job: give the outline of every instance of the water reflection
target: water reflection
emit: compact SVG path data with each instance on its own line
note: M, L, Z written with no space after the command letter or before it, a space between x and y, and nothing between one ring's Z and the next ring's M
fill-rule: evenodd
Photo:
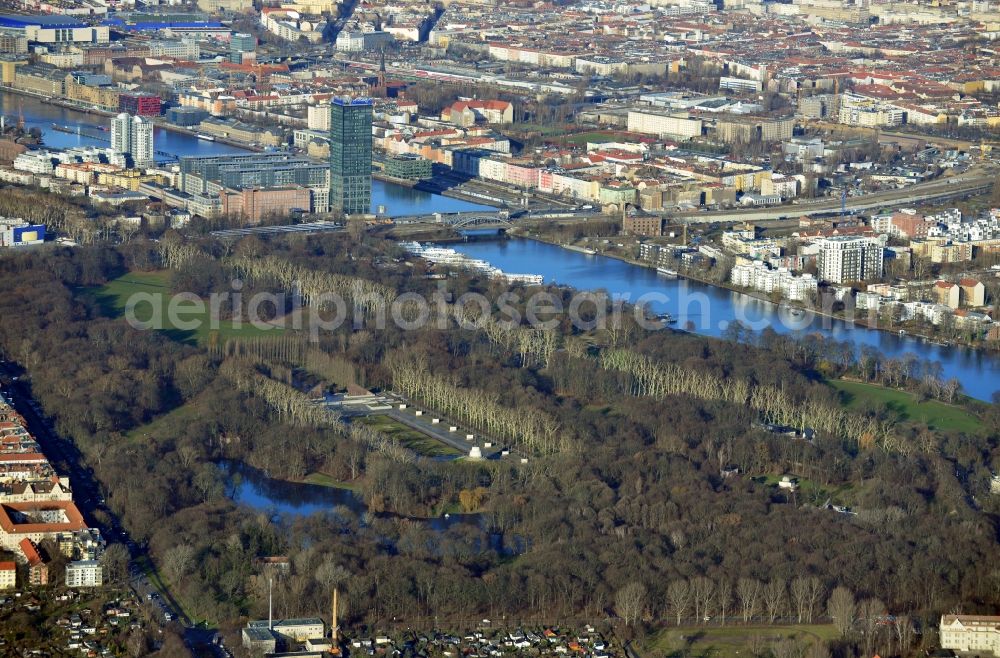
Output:
M226 493L233 501L259 511L270 513L282 517L301 517L321 513L335 513L338 507L345 508L356 515L362 525L369 525L374 518L401 519L419 524L436 531L442 531L457 525L481 526L484 518L478 514L451 514L441 517L421 518L390 514L371 514L361 497L351 490L314 484L292 482L269 477L266 473L241 462L225 460L218 463L226 479Z
M941 362L943 376L960 380L967 394L980 399L989 399L993 392L1000 389L1000 358L997 354L965 347L933 343L922 338L871 329L828 316L806 312L799 314L787 307L725 289L684 279L671 280L657 274L655 270L599 255L589 255L533 240L517 239L497 242L473 242L449 245L470 257L485 260L505 271L542 274L547 282L561 284L588 291L602 290L633 303L645 300L650 311L657 314L666 313L677 319L676 327L689 329L704 335L721 337L735 320L759 331L768 327L781 334L816 334L853 344L855 351L868 347L891 359L912 353L922 360Z

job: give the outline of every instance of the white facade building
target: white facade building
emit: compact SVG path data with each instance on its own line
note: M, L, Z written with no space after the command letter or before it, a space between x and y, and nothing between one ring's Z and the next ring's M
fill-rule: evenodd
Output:
M821 279L833 283L844 283L882 277L884 269L883 239L877 238L835 236L818 241L820 248L818 257L819 275Z
M307 106L307 125L309 130L313 130L329 132L330 128L330 103L324 103L320 104Z
M130 154L136 166L143 167L154 164L153 127L151 122L139 116L134 117L126 113L121 113L111 120L111 144L113 152L121 154Z
M131 117L126 113L121 113L111 119L111 148L117 153L125 154L130 152Z
M103 583L103 569L99 562L95 560L80 560L66 564L65 581L66 586L71 588L92 587L100 587Z
M942 615L939 627L940 641L942 648L958 651L980 653L989 652L1000 656L1000 616L950 615Z
M702 135L702 120L689 118L684 114L677 116L666 113L650 111L628 111L627 128L630 132L635 132L684 139L688 139Z
M818 288L818 282L811 274L796 275L786 268L772 269L759 260L749 264L742 264L734 266L730 275L730 282L736 285L770 294L774 292L780 292L784 298L795 301L805 301L816 295Z

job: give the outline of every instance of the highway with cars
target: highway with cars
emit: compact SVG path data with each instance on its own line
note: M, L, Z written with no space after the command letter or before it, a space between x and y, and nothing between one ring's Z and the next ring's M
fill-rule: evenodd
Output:
M877 209L891 205L896 207L931 201L939 201L988 192L996 177L996 172L982 167L975 167L964 173L940 178L899 189L881 191L847 198L845 204L847 211L860 211ZM673 216L690 223L701 223L751 221L763 221L834 212L841 210L840 199L822 198L813 200L801 200L798 204L777 206L757 209L753 208L727 210L677 213Z

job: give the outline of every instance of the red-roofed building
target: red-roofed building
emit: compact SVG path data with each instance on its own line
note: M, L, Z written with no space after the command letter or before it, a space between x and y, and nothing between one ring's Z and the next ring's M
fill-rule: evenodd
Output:
M961 304L972 307L980 307L985 305L985 289L984 285L981 281L970 278L963 278L957 283L960 290L960 300Z
M0 503L0 547L12 551L17 551L22 540L26 538L38 544L45 539L55 538L59 534L86 529L87 526L80 511L72 501L48 501L44 502Z
M938 303L946 305L953 309L958 309L960 302L960 289L956 284L946 281L937 281L932 290L934 300Z
M441 120L446 121L465 127L473 125L478 121L494 124L508 124L513 123L513 106L510 102L495 100L471 100L469 101L458 101L443 110L441 114Z
M16 587L16 572L17 570L16 563L12 561L4 561L0 563L0 590L12 589Z
M0 465L15 464L42 464L47 463L47 459L43 454L35 452L11 453L4 453L0 452Z
M29 583L33 586L39 586L48 584L48 566L43 559L35 544L30 539L24 538L19 544L22 554L28 566Z

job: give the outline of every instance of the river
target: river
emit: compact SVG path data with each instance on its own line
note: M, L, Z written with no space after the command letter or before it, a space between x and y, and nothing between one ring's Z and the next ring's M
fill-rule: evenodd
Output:
M89 146L108 147L110 142L82 135L54 130L51 125L55 124L73 129L78 127L93 135L101 134L110 139L110 132L100 131L100 127L110 128L110 117L83 112L45 103L39 99L0 90L0 114L9 122L16 122L20 107L27 128L37 128L42 131L44 145L55 148L67 148L77 146ZM496 209L492 207L434 194L378 180L373 180L371 212L375 212L379 206L385 206L388 215L406 215L459 212ZM200 139L190 134L155 127L154 132L154 150L178 156L210 156L245 153L249 150L234 146Z
M936 361L941 364L943 377L959 379L967 395L987 401L1000 387L1000 355L960 346L937 345L921 338L865 328L840 320L812 313L794 315L786 308L737 292L684 279L670 280L650 269L605 256L589 255L530 239L515 239L507 241L477 242L447 245L471 257L485 260L507 272L542 274L547 283L556 283L587 291L602 290L631 302L646 301L649 308L656 313L668 313L677 319L677 326L705 335L719 337L733 321L737 320L757 331L770 327L782 334L802 334L817 333L854 344L857 350L866 345L873 347L886 357L895 358L911 352L923 360Z

